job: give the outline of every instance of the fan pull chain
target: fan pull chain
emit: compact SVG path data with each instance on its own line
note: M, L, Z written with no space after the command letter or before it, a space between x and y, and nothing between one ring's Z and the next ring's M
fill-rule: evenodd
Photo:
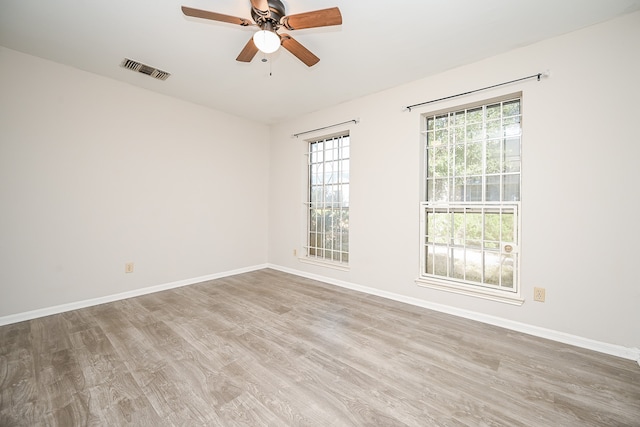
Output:
M265 53L263 51L263 57L261 60L261 62L265 63L268 62L269 68L269 75L271 78L272 74L272 64L271 66L272 61L269 61L267 58Z
M263 57L261 60L262 63L268 62L269 68L269 77L273 76L272 75L272 61L268 60L265 53L263 53Z

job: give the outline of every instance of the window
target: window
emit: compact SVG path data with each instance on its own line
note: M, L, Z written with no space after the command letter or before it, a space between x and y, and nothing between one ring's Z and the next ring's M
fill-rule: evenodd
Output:
M308 163L308 196L307 259L322 261L346 265L349 259L349 134L341 135L309 142Z
M421 235L419 284L446 290L520 304L518 282L521 186L521 102L518 95L503 99L489 101L482 104L424 116L424 199L421 205Z

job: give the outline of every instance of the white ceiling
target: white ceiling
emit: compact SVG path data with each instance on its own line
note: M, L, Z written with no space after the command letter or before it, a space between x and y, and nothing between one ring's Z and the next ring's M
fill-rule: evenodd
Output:
M241 63L234 60L256 28L185 17L180 10L182 5L250 19L250 0L0 0L0 45L16 50L267 124L271 124L376 92L541 40L562 34L640 9L640 0L395 0L386 2L357 0L284 0L287 15L338 6L344 19L341 26L299 30L287 32L322 60L310 69L283 48L263 61L260 52L251 63ZM125 56L171 73L167 81L159 81L119 66Z

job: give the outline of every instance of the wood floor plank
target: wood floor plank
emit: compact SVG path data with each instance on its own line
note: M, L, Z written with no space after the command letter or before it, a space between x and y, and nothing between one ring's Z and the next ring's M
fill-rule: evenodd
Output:
M269 269L265 269L166 291L0 327L0 426L166 426L189 425L218 426L547 426L640 426L640 368L634 362L345 289Z

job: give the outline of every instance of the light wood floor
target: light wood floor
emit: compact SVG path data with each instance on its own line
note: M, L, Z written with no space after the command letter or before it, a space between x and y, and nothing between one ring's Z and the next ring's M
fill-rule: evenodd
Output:
M272 270L263 270L195 285L0 327L0 426L174 426L462 426L640 426L640 367L634 362L335 287Z

